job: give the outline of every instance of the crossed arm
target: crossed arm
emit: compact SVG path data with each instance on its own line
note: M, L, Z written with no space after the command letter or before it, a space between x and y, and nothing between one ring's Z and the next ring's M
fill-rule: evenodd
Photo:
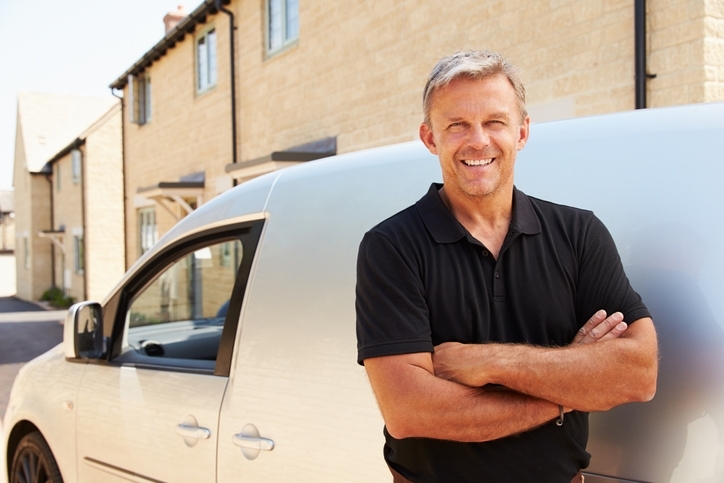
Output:
M657 347L656 336L651 319L643 317L627 327L619 312L608 317L600 310L584 326L569 346L561 348L543 348L517 344L466 344L448 343L437 346L434 353L417 353L365 359L365 367L388 430L394 438L424 437L460 441L488 441L530 430L558 417L560 404L568 411L574 409L586 411L605 410L622 403L651 400L655 391L657 367ZM497 384L505 388L491 388L485 384Z

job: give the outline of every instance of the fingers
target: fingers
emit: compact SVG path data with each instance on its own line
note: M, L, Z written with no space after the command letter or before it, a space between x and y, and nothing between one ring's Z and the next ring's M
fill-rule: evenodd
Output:
M593 315L579 330L572 342L572 344L578 344L582 343L583 339L598 325L605 320L606 316L605 310L600 310L593 314Z
M616 312L607 317L605 310L598 310L581 328L571 344L586 344L604 340L608 340L618 338L627 330L628 326L623 320L623 314Z

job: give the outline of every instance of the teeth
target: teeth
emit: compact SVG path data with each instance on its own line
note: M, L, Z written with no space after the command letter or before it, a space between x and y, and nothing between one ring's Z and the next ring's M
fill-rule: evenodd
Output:
M465 160L463 160L464 163L469 166L484 166L489 164L493 162L493 158L489 158L487 159Z

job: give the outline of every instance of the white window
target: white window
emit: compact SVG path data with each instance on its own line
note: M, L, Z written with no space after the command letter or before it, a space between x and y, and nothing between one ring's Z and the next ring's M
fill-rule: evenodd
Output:
M23 240L23 244L24 268L29 270L30 266L30 257L29 248L28 237L24 235Z
M216 43L216 33L215 28L208 30L198 37L196 41L196 63L197 93L202 93L215 86L217 82L217 66Z
M156 242L158 238L155 207L143 208L138 211L139 219L139 240L140 254L142 254L149 250Z
M149 75L145 74L138 76L129 75L128 86L129 100L128 105L130 121L142 125L151 121L151 83Z
M73 149L71 152L72 172L72 178L74 184L78 184L81 179L81 151L77 149Z
M272 54L292 44L298 39L299 33L299 23L298 0L266 0L267 4L266 16L267 20L266 36L267 40L267 53Z
M84 240L82 235L75 235L74 238L74 269L76 273L82 274L84 271Z

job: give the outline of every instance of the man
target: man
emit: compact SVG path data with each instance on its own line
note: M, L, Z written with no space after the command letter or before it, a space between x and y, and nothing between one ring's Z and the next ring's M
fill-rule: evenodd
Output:
M655 391L657 364L656 335L648 311L629 284L609 232L592 213L528 197L513 186L516 154L527 143L530 122L525 110L525 91L517 70L497 53L462 52L441 60L430 74L423 97L425 119L420 128L420 139L440 160L444 185L434 185L420 201L370 230L361 243L358 264L357 303L358 361L364 365L385 421L385 458L396 482L581 482L580 470L588 465L590 456L585 450L588 435L587 412L604 410L626 402L651 400Z

